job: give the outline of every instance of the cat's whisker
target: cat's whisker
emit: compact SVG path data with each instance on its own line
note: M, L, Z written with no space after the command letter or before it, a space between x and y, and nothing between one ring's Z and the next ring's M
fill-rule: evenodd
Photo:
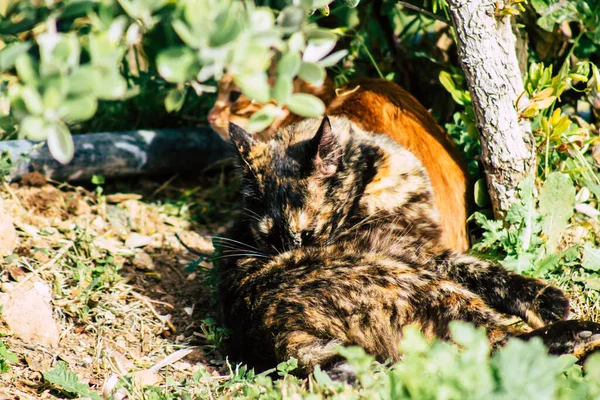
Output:
M247 248L255 250L260 252L260 249L254 246L229 238L218 236L207 236L214 240L219 240L231 242L237 244L238 244Z

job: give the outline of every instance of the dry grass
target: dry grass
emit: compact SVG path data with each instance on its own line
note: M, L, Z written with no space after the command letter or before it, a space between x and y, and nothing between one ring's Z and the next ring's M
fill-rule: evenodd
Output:
M148 201L141 200L142 196L128 194L100 196L83 188L53 183L35 187L14 185L4 186L2 208L14 218L20 240L14 254L3 259L0 278L3 291L18 290L29 282L44 281L53 291L54 316L60 328L60 343L54 347L46 347L33 343L26 343L1 326L7 336L0 339L21 360L8 372L0 375L0 398L52 398L57 394L44 384L41 374L52 368L60 360L67 362L68 368L97 390L114 374L120 376L152 367L192 341L203 336L203 319L214 314L204 274L195 272L184 272L184 267L198 258L186 250L174 236L177 232L188 246L208 253L213 249L208 233L215 234L219 227L214 225L208 228L193 221L188 204L178 205L180 199L185 196L201 210L211 208L210 195L201 187L192 190L192 196L172 183L161 187L162 182L145 181L135 189L147 195ZM216 370L223 365L220 355L207 353L210 347L197 348L182 361L167 362L168 376L178 380L193 375L197 369L197 361Z

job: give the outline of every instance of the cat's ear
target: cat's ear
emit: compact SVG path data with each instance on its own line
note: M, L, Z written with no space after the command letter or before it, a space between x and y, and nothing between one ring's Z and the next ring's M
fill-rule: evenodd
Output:
M314 157L314 165L321 174L325 176L330 176L336 173L341 158L343 154L342 146L339 142L339 140L333 132L329 118L325 114L318 131L312 140L316 149L316 154Z
M255 139L253 138L252 134L235 124L230 122L229 125L229 130L230 140L237 150L241 157L246 157L255 143Z

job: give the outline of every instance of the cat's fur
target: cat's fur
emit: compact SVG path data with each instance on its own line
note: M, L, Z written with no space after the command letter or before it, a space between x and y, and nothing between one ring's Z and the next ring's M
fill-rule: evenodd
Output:
M484 261L448 250L441 243L441 233L432 201L431 187L425 170L412 154L385 136L364 131L346 118L309 119L279 130L269 142L259 142L234 124L230 132L239 156L244 200L251 226L238 225L228 237L239 242L239 252L251 255L223 263L220 269L220 290L226 325L232 329L233 356L264 369L291 357L297 358L302 371L309 372L318 364L328 368L338 360L333 349L339 345L359 345L381 359L399 359L397 344L404 326L415 323L428 337L449 338L448 323L453 320L467 321L486 328L493 348L517 333L501 323L501 312L520 316L533 328L567 318L569 302L561 291L539 280L520 276ZM568 328L546 334L551 344L561 340L573 349L589 346L590 338L567 341L562 332L577 332L577 325L569 324ZM256 243L255 249L242 243ZM600 333L595 324L593 333Z
M294 91L316 95L326 104L328 115L345 117L366 131L381 132L414 154L424 166L430 176L433 193L433 202L439 213L442 232L442 242L447 248L462 251L468 249L468 241L466 228L468 180L463 160L447 135L418 101L398 85L383 79L362 78L353 81L343 87L336 89L328 78L322 87L311 86L299 79L294 80ZM212 127L224 140L229 140L228 123L232 122L241 127L247 128L249 117L255 112L260 110L262 106L241 94L230 76L225 76L220 82L217 100L208 117ZM276 129L298 122L301 118L285 110L271 126L259 135L263 139L269 139Z

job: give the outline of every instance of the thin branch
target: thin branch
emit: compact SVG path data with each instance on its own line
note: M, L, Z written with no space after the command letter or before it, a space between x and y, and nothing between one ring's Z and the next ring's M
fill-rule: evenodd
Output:
M427 16L431 18L449 25L451 21L449 21L443 17L437 15L431 12L414 5L411 4L404 1L398 1L396 2L406 8L416 11Z

